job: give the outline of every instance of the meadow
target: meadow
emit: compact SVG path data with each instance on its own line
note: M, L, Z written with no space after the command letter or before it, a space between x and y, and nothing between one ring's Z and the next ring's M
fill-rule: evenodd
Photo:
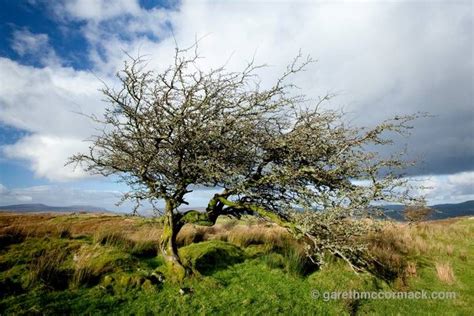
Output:
M432 314L455 315L472 315L474 303L474 271L472 263L474 252L474 217L462 217L448 220L424 222L413 225L387 221L380 232L366 237L370 254L377 264L371 273L355 273L344 261L327 255L325 266L318 268L305 256L303 244L281 227L250 217L239 220L224 218L211 227L186 225L178 236L179 252L185 264L192 268L194 275L180 284L169 281L157 249L162 227L158 219L106 214L19 214L0 212L0 314L181 314L208 314L229 315L252 314L319 315L421 315ZM455 298L438 299L428 298L377 299L333 296L342 292L386 292L409 293L414 291L455 293Z

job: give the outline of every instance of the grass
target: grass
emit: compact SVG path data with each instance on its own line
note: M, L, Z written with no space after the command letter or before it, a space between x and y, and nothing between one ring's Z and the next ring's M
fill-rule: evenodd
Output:
M440 314L453 315L470 315L474 300L474 274L470 258L474 253L474 219L465 218L408 225L386 223L381 233L367 237L371 256L384 265L373 268L377 274L362 273L357 275L341 260L327 255L327 264L318 270L306 257L302 245L281 228L254 220L221 220L213 227L187 226L178 235L182 260L195 271L195 275L183 284L173 284L159 271L164 271L164 263L157 250L161 228L155 220L123 216L78 214L70 215L53 215L47 214L23 215L0 213L0 314L186 314L280 314L363 315L367 314L410 315ZM364 299L347 297L336 299L314 298L314 294L356 291L378 292L383 291L423 291L456 291L457 299L443 300L414 300Z

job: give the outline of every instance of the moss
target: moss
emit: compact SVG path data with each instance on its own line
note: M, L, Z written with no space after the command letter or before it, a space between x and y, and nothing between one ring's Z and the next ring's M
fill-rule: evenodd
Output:
M223 203L223 204L227 206L232 207L239 209L249 210L257 214L262 217L265 217L272 221L276 224L291 230L295 235L299 234L297 227L292 223L285 220L275 213L267 210L263 207L257 205L249 204L243 204L236 202L231 201L223 197L218 197L219 201Z
M174 283L182 283L185 279L188 273L187 272L185 267L181 265L171 261L166 261L164 266L162 268L158 269L159 272L163 272L167 277L167 279Z
M184 264L190 267L195 271L205 274L212 274L215 270L227 267L228 266L240 262L244 260L244 252L238 247L232 244L216 240L208 241L189 245L178 250Z
M207 213L192 210L187 212L183 216L180 220L185 224L186 223L190 223L203 226L212 226L214 223L210 221Z

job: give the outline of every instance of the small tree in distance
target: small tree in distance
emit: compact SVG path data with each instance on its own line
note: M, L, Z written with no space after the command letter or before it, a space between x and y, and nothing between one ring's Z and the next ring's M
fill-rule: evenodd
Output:
M399 156L381 159L376 152L366 150L368 145L388 145L392 140L383 137L385 132L406 133L415 115L399 117L385 121L371 129L346 126L339 111L322 110L320 106L329 96L322 97L316 104L310 104L304 96L292 94L294 85L288 82L292 75L302 70L311 60L298 55L273 85L265 89L261 87L255 71L261 67L251 62L240 72L227 72L224 67L203 71L197 67L197 44L187 49L176 49L173 64L159 74L147 69L143 59L131 59L117 76L121 84L118 90L106 86L103 91L109 104L102 118L91 117L103 126L102 134L92 137L89 152L77 154L70 158L70 163L79 163L88 171L106 176L116 175L132 189L123 198L139 201L147 200L153 204L158 200L165 200L165 210L154 209L164 217L164 227L160 243L160 250L172 273L180 280L188 273L182 265L177 251L176 236L186 222L212 226L220 215L238 216L246 212L263 217L287 228L296 235L305 237L309 242L309 253L329 250L351 262L350 258L337 246L321 247L321 239L316 236L322 227L331 234L330 227L319 226L322 217L315 219L315 214L340 222L364 212L373 201L407 201L407 192L399 189L407 184L395 170L406 166ZM186 196L194 186L217 187L223 190L209 199L205 213L194 210L179 212L178 207L187 204Z
M428 220L431 215L432 215L433 211L433 209L423 205L411 205L406 207L403 211L403 215L405 219L410 223L408 224L414 224L419 222Z

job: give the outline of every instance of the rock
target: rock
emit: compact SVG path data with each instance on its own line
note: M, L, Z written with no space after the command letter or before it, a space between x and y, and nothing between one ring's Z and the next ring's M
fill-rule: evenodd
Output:
M180 288L179 293L179 294L184 295L193 293L193 289L191 288Z
M154 284L164 283L165 279L164 274L158 271L155 271L147 278Z

